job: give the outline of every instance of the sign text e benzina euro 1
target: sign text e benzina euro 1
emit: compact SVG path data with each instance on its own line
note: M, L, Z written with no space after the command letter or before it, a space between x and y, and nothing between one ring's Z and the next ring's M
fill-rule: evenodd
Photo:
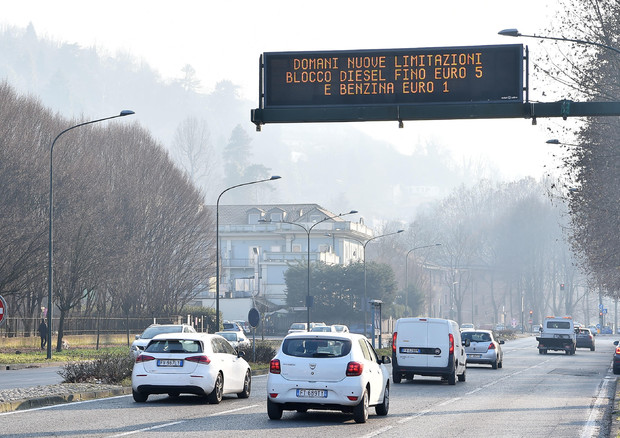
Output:
M461 47L317 52L269 52L263 54L263 65L264 108L347 105L397 105L401 104L523 101L523 76L524 54L522 45L494 45Z

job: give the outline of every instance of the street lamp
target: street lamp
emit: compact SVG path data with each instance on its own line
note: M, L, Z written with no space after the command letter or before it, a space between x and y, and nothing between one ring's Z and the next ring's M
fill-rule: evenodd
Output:
M501 30L498 34L503 36L520 37L524 37L562 41L575 42L575 43L598 46L615 52L620 54L620 49L615 48L611 46L596 42L570 38L558 37L547 36L533 35L521 34L518 30L514 28L507 29Z
M242 183L227 188L220 193L217 199L216 206L216 331L219 331L220 324L219 305L220 272L219 263L220 256L219 251L219 205L221 196L228 191L240 187L260 183L280 179L280 176L271 176L270 178Z
M47 360L52 358L51 342L52 340L52 302L53 280L53 192L53 151L56 141L65 133L79 127L104 121L116 118L136 114L132 110L123 110L117 115L81 123L70 127L60 132L53 140L50 147L50 168L49 177L50 181L49 194L49 229L48 252L48 306L47 319L48 323L47 342Z
M418 249L440 246L443 245L440 243L435 243L437 244L427 245L415 247L409 250L406 255L406 266L405 275L406 279L405 294L405 310L407 313L406 317L407 315L408 317L408 308L409 310L408 301L408 297L409 293L408 286L408 260L409 254ZM430 298L429 301L429 317L431 316L430 313Z
M367 336L367 291L367 279L366 256L366 248L367 244L374 240L384 237L404 232L404 228L397 231L377 236L371 238L363 242L359 240L353 239L357 241L363 246L363 257L364 279L364 299L362 305L364 316L364 335Z
M352 210L347 213L341 213L337 215L332 216L328 216L319 221L318 221L308 228L300 224L294 222L280 221L280 223L285 223L298 226L304 230L307 234L307 294L306 298L307 318L307 330L310 331L310 308L312 305L312 298L310 292L310 234L313 228L319 224L325 221L336 218L352 214L358 213L358 210Z

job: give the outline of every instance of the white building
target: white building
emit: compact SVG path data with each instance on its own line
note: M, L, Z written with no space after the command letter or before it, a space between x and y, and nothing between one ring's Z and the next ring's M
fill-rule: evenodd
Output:
M347 215L339 216L315 204L275 204L271 205L219 205L220 293L220 309L224 319L247 319L248 312L257 300L273 310L286 306L286 289L284 273L291 262L309 259L312 264L317 261L343 265L363 260L363 243L373 237L370 229L363 224L363 219L353 223ZM194 304L206 307L215 307L215 281L210 291L198 297Z

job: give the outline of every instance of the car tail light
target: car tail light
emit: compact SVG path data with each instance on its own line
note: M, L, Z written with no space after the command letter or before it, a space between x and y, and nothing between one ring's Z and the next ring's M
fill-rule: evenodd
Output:
M356 362L351 361L347 364L346 375L347 376L359 376L362 374L363 370L363 364Z
M156 359L152 356L143 354L140 354L136 359L136 363L145 362L146 362Z
M270 373L276 374L280 374L281 372L281 365L279 360L277 359L272 359L270 362Z
M197 356L194 356L188 357L184 360L191 362L195 362L195 363L208 365L212 361L205 355L201 355Z
M619 345L616 349L615 354L620 355L620 347Z
M489 350L492 350L496 348L494 343L491 342L489 346L488 347Z
M396 353L396 348L397 332L395 332L393 333L392 342L392 352L395 353Z
M454 337L452 333L450 333L449 336L449 345L450 343L449 350L449 354L454 354Z
M347 396L348 399L352 401L354 401L358 400L359 397L357 396Z

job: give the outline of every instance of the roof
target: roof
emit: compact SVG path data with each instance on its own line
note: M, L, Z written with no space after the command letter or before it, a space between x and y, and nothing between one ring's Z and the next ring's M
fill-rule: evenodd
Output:
M247 224L248 217L248 213L253 212L259 212L266 217L271 213L275 211L283 213L284 220L291 222L310 222L310 215L318 213L326 217L334 216L333 221L347 221L334 213L324 208L317 204L253 204L251 205L220 205L218 210L220 225L232 224ZM211 205L207 207L215 214L216 206Z

